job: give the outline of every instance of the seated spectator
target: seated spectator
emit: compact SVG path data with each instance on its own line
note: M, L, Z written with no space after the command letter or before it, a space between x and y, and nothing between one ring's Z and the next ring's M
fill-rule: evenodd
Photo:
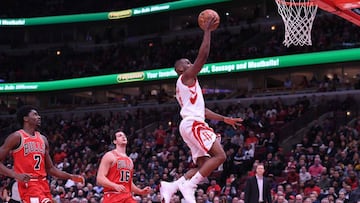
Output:
M328 176L326 172L323 172L320 177L319 182L318 180L318 185L321 189L321 194L327 193L326 192L329 188L331 185L331 181Z
M244 155L244 151L246 151L242 148L244 147L239 146L239 147L233 158L233 173L240 174L244 173L243 172L244 166L243 167Z
M313 178L311 179L307 182L305 186L304 193L305 196L309 196L311 194L315 192L317 196L321 193L321 189L320 187L316 185L315 181Z
M314 159L314 163L310 166L308 172L309 170L309 172L313 178L317 178L320 177L321 174L323 170L323 166L321 164L321 160L319 155L316 155Z
M234 197L236 196L237 192L235 187L231 185L231 181L226 181L225 187L224 185L221 190L221 195L225 195L226 196L228 200L230 200Z
M295 197L295 199L294 203L303 203L303 196L301 194L297 194Z
M62 162L64 159L65 158L67 157L67 153L63 150L58 148L56 150L55 148L55 153L53 157L54 163L56 165Z
M291 198L291 197L295 197L296 195L296 193L293 189L293 185L289 184L286 184L285 187L285 199L289 201Z
M347 184L344 182L343 183L343 188L340 189L339 193L342 192L345 194L345 200L349 200L351 192L352 192L351 186Z
M310 180L311 179L311 175L308 171L307 173L307 170L305 166L302 166L300 170L299 177L299 181L300 185L304 185L306 181Z
M273 202L276 203L288 203L288 200L286 200L284 195L278 195L277 199Z
M248 136L245 140L245 145L257 145L258 141L258 138L256 136L254 131L250 130L248 134Z
M272 159L271 167L269 169L269 174L273 174L275 176L281 176L282 172L284 169L284 165L283 160L281 160L280 156L277 152L274 156L273 161Z
M220 195L221 191L221 188L219 184L218 185L215 179L214 179L210 181L210 187L209 185L206 191L207 195L208 194L211 192L209 191L213 191L216 196Z
M299 175L296 171L296 169L295 165L291 165L289 168L289 169L286 175L286 179L287 183L289 183L293 188L297 188L296 187L298 184L299 179Z
M269 134L269 139L268 137L266 144L265 142L266 149L268 153L274 153L278 151L278 140L276 135L274 131L271 131Z
M360 201L360 187L359 187L351 193L349 198L348 203L359 203Z
M310 193L309 196L312 202L313 203L320 203L319 198L318 200L318 196L319 196L317 192L314 191Z
M357 188L359 184L359 182L356 172L352 170L352 171L349 172L348 177L346 177L344 181L345 181L346 184L350 185L351 189L353 190Z

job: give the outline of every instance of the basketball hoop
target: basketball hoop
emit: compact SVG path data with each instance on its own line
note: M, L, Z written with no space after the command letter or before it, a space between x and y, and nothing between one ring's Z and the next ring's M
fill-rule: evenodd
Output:
M313 22L315 18L318 6L311 0L275 0L278 6L278 11L280 15L281 15L285 25L285 38L283 44L288 47L292 44L296 46L312 45L311 37L311 33Z

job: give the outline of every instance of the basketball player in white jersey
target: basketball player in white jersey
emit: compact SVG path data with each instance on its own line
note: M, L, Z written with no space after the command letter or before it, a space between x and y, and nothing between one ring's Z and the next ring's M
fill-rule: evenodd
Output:
M163 181L161 183L160 191L162 202L169 203L172 195L179 189L183 195L187 203L195 203L195 192L197 185L207 177L225 161L226 157L225 153L215 132L205 122L205 118L208 119L222 121L232 126L241 125L242 119L226 117L218 114L206 108L202 92L197 77L208 57L210 49L211 33L210 27L216 22L214 17L207 24L206 29L204 29L203 40L198 55L193 65L189 60L184 58L180 59L175 62L175 70L179 76L176 85L176 97L181 107L180 115L183 117L179 127L180 133L183 139L191 150L193 161L199 168L190 170L181 178L171 183Z

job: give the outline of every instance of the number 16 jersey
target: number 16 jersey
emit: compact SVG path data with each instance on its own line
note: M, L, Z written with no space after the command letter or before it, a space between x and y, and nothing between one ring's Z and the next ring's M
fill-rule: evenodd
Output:
M123 185L126 189L123 193L131 193L131 189L133 176L133 168L134 168L132 160L128 156L118 155L114 149L113 151L111 151L116 158L116 160L110 168L107 175L107 178L112 182ZM103 192L114 192L114 189L105 187Z

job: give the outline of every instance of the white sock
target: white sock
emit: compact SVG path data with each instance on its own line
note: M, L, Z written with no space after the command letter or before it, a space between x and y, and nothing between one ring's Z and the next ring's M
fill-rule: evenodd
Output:
M198 172L189 180L191 184L197 185L202 181L203 181L205 177L204 177Z
M175 183L180 184L184 182L185 181L186 181L185 177L183 176L182 176L177 180L173 182L177 182Z

